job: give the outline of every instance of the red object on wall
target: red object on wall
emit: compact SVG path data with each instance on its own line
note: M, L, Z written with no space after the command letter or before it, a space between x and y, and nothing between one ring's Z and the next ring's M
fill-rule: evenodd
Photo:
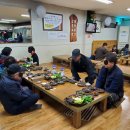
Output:
M77 40L77 27L78 19L76 15L72 14L69 19L70 19L70 42L76 42Z

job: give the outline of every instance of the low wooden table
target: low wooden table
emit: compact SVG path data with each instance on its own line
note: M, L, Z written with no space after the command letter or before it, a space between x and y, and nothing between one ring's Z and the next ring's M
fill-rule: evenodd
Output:
M57 63L55 64L60 63L62 65L64 65L70 67L71 65L71 60L68 58L72 57L69 55L60 55L56 56L53 56L53 63Z
M69 83L65 83L64 85L59 85L54 88L56 89L50 90L45 90L45 88L41 86L43 85L37 83L37 81L35 81L35 82L25 78L28 82L29 82L37 89L43 92L53 99L64 105L66 107L72 110L73 112L73 124L75 128L77 128L81 127L81 112L86 109L98 103L100 103L100 108L102 112L106 111L107 107L107 99L109 95L108 93L104 93L99 95L100 96L95 97L94 101L93 102L88 104L81 107L77 107L70 105L66 103L65 103L64 99L69 96L76 93L76 91L81 90L82 88L77 86L77 85ZM65 72L66 76L70 77L71 73L69 69L65 69ZM50 65L45 64L45 66L47 66L51 67L52 65L48 64ZM40 81L44 82L48 82L45 80L40 80Z
M128 77L129 79L130 77L130 66L121 65L117 64L117 65L122 71L124 76Z
M63 64L66 65L64 64L68 65L69 68L71 65L71 56L69 55L56 55L58 56L53 56L53 62L54 64L57 63L55 64L60 63L62 66ZM101 63L101 61L94 60L92 60L91 59L92 63L96 65Z

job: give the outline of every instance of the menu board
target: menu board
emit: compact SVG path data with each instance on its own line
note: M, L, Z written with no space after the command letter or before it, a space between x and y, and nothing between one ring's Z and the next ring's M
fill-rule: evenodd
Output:
M62 31L63 29L63 15L61 14L59 14L47 13L45 17L43 19L43 30L52 31Z

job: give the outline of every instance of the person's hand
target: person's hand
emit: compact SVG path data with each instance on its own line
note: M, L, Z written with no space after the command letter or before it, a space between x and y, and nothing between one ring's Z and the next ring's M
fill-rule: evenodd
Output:
M83 82L85 80L81 79L80 78L79 82Z

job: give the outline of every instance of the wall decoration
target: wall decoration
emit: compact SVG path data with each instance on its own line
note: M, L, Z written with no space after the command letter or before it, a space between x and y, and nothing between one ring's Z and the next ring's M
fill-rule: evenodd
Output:
M67 38L67 33L63 32L48 32L48 39L51 40L66 40Z
M78 19L76 15L72 14L69 19L70 19L70 42L76 42L77 40L77 27Z
M50 31L62 31L63 29L63 15L61 14L47 13L43 19L43 30Z
M130 30L129 26L120 26L119 35L118 33L119 37L118 35L118 40L119 44L124 44L124 45L121 46L125 46L126 43L127 44L129 42L129 38Z
M96 33L100 33L101 31L101 21L96 20L95 23L96 21Z

